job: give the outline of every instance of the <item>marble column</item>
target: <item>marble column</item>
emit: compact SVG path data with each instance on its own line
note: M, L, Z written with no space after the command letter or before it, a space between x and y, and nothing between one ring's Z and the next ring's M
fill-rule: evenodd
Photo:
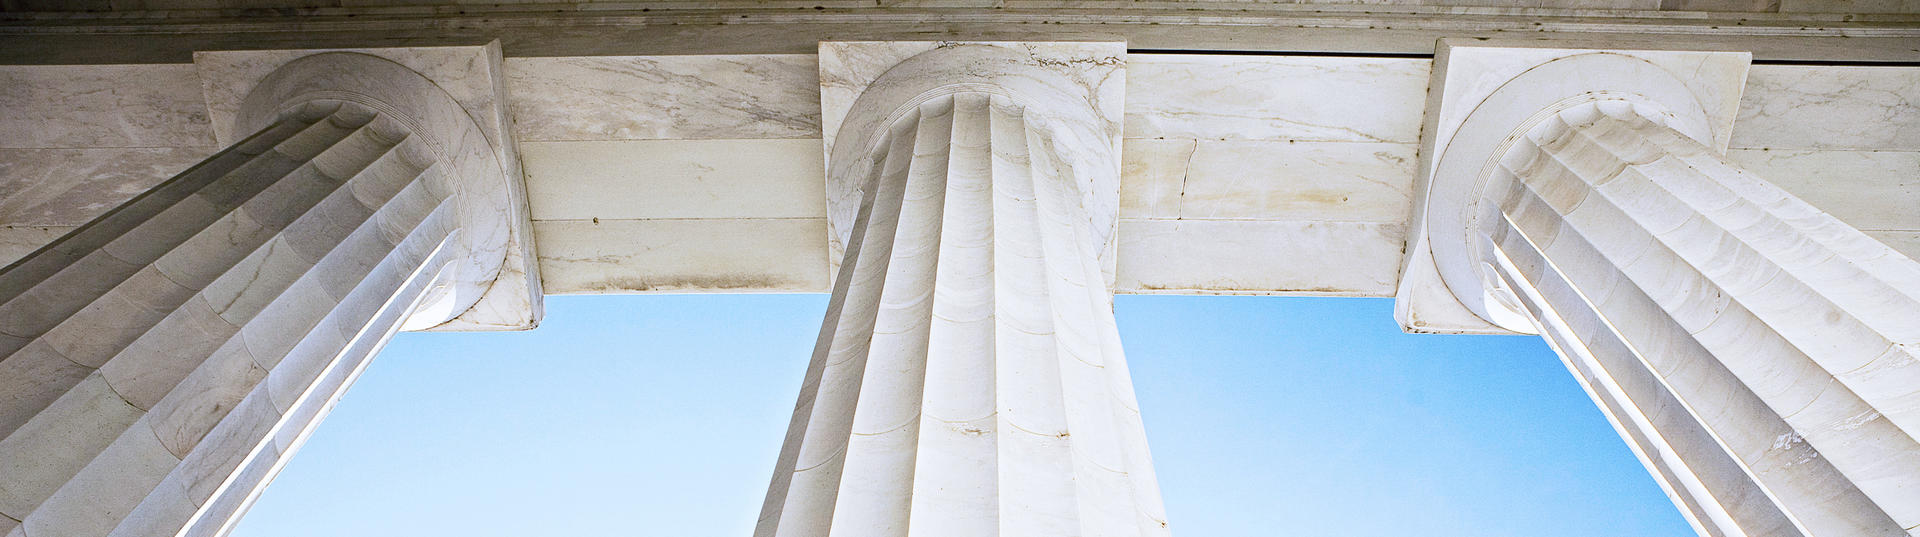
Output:
M991 79L969 81L962 76L900 94L919 96L899 106L857 108L899 112L884 122L848 121L849 128L879 124L877 135L863 138L842 130L832 180L853 181L860 195L848 232L835 290L756 534L764 536L1166 535L1167 529L1138 410L1115 325L1096 222L1112 223L1089 209L1087 188L1115 188L1118 170L1112 140L1079 138L1056 123L1068 117L1032 106ZM1032 58L987 45L964 45L932 54L950 68L972 65L967 59L1032 63ZM888 93L884 76L866 94Z
M1609 376L1610 404L1633 405L1674 454L1671 463L1693 467L1702 503L1719 504L1709 518L1732 524L1718 533L1756 535L1904 535L1920 521L1920 375L1920 265L1740 168L1691 139L1622 105L1571 110L1546 121L1506 157L1498 174L1512 174L1495 217L1484 221L1490 265L1551 342L1590 372Z
M450 321L477 301L501 266L510 200L503 175L472 122L420 75L385 60L361 54L325 53L292 61L260 83L248 99L246 125L264 125L257 132L0 272L0 532L13 537L222 535L387 340L402 328L425 328Z
M1713 536L1895 536L1920 534L1920 335L1920 265L1730 162L1708 144L1713 129L1689 112L1687 83L1622 55L1598 53L1552 60L1514 79L1487 100L1514 108L1468 116L1448 153L1438 157L1428 211L1458 226L1432 230L1441 270L1468 275L1445 283L1487 321L1518 331L1539 333L1558 353L1701 534ZM1570 72L1585 73L1587 88L1574 92L1560 82Z

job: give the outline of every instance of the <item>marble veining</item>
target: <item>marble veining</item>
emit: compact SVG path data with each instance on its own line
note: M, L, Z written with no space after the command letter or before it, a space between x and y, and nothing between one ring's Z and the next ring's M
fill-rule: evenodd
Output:
M1869 150L1920 151L1920 67L1876 67L1756 65L1749 75L1733 133L1733 148Z
M1143 164L1132 169L1146 172L1123 181L1124 217L1143 218L1322 221L1404 222L1409 212L1415 163L1413 144L1266 141L1154 140L1175 146L1175 154L1160 157L1164 165ZM1181 173L1152 173L1151 168L1170 168ZM1128 148L1143 147L1147 141L1133 141Z
M1421 59L1317 57L1242 57L1214 55L1131 54L1125 124L1127 138L1181 138L1227 140L1231 139L1417 143L1431 60Z
M75 226L87 222L207 157L211 150L199 148L160 148L55 149L0 149L0 193L0 225Z
M820 96L815 55L785 55L604 56L596 57L514 58L506 61L507 79L512 88L510 98L516 136L525 141L707 139L820 138Z
M216 141L209 127L209 113L197 90L201 82L192 66L176 64L153 65L41 66L0 66L0 134L0 148L76 148L197 147L212 149Z

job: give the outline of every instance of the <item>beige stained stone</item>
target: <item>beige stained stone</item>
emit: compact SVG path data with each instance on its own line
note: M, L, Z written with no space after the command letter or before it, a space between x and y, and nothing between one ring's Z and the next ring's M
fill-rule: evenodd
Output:
M1152 294L1280 294L1357 296L1391 296L1402 257L1404 227L1397 223L1282 221L1154 220L1121 220L1117 292Z
M686 140L722 139L819 138L818 62L812 54L802 55L726 55L561 57L555 58L513 58L506 61L507 83L513 87L510 109L516 120L514 133L523 141Z
M819 139L789 140L663 140L571 142L531 142L521 145L527 171L532 217L537 220L716 218L816 218L826 214Z
M1410 208L1415 148L1409 144L1321 142L1211 141L1199 141L1190 164L1175 217L1186 219L1287 220L1299 221L1404 223Z
M825 219L741 219L545 221L535 222L536 237L541 243L541 261L546 287L551 293L666 292L725 289L740 292L822 292L830 287L826 272Z

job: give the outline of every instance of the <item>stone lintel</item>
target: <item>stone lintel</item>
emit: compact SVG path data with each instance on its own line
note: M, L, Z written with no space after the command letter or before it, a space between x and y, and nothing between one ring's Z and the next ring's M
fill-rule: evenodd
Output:
M1596 101L1625 101L1720 152L1726 149L1752 55L1744 52L1637 50L1588 46L1584 44L1442 39L1437 47L1421 136L1420 162L1414 185L1415 199L1407 239L1407 254L1396 293L1396 318L1408 332L1501 334L1533 331L1520 314L1509 310L1486 286L1473 243L1481 191L1499 157L1532 126L1561 110Z

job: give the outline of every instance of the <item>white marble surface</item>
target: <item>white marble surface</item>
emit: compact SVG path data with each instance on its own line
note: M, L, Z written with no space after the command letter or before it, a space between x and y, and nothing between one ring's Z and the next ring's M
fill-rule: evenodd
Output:
M503 134L489 117L497 116L493 78L499 74L491 71L485 46L465 47L362 48L329 49L325 51L363 53L384 58L411 69L432 80L474 118L490 141L499 142ZM267 51L207 51L195 53L194 64L202 84L203 101L219 144L225 146L250 133L235 131L235 121L243 100L259 81L279 67L295 59L321 52L316 50L271 50Z
M720 218L819 218L825 214L824 182L818 139L770 140L655 140L575 142L526 142L522 146L533 220Z
M1128 169L1123 182L1122 218L1258 220L1401 223L1408 217L1415 162L1412 144L1322 142L1174 140L1132 140L1126 141Z
M205 101L196 93L201 81L191 65L161 64L151 65L51 66L0 66L0 128L0 148L56 148L215 147Z
M1465 308L1481 321L1453 327L1431 326L1436 331L1483 331L1494 325L1513 331L1531 332L1508 299L1490 288L1471 252L1479 248L1469 227L1481 216L1489 166L1511 135L1521 134L1555 111L1591 102L1630 103L1711 148L1727 147L1751 55L1741 52L1717 52L1560 48L1532 41L1447 39L1439 43L1421 138L1420 167L1414 183L1415 203L1409 224L1408 263L1431 263L1456 300L1423 301L1439 295L1399 288L1396 312L1405 327L1410 314L1431 320L1467 318L1452 310ZM1425 272L1408 266L1402 272Z
M1124 42L830 42L820 43L820 78L824 151L827 157L829 259L837 267L851 233L867 175L880 165L873 160L894 120L925 100L958 91L988 91L1018 98L1028 116L1046 122L1049 143L1037 146L1076 175L1095 242L1110 282L1118 198L1127 56Z
M547 140L521 153L569 157L528 166L533 210L559 218L594 217L595 211L631 218L735 216L762 209L796 217L808 201L797 197L785 205L767 197L748 198L732 210L723 192L754 193L749 163L762 163L777 192L799 193L795 150L777 146L820 136L817 57L810 55L507 58L502 73L513 121L508 139L608 141L654 139L661 145L597 146ZM1348 186L1381 164L1362 143L1318 145L1342 150L1307 150L1319 137L1351 142L1386 138L1379 150L1398 155L1403 140L1417 135L1429 61L1408 59L1133 54L1127 88L1121 217L1374 221L1388 211L1386 205L1300 205L1323 178ZM59 139L75 149L0 149L0 225L70 228L100 213L143 185L154 184L215 149L199 71L186 64L136 66L8 66L0 74L28 82L25 92L0 92L0 123L7 125L0 146L39 144ZM1909 229L1891 203L1916 173L1899 152L1820 153L1906 145L1920 117L1910 106L1917 68L1762 65L1749 78L1733 132L1734 146L1772 144L1783 172L1764 172L1817 205L1898 246ZM603 189L643 187L622 178L719 176L726 189L692 185L669 196L605 195ZM1272 146L1312 158L1294 161L1256 151L1235 160L1209 159L1215 148L1293 140L1297 147ZM744 157L714 160L668 151L675 139L734 144ZM1189 182L1231 195L1211 211L1181 213L1181 188ZM54 237L21 226L2 238L21 254ZM421 63L420 67L481 75L483 61ZM1794 187L1803 172L1824 181L1844 181L1859 188ZM724 78L724 87L703 88L694 80ZM479 92L481 85L462 83L448 91ZM1742 151L1734 152L1743 163L1765 168ZM64 107L73 104L94 113L74 116ZM162 143L166 147L119 148L127 144ZM64 193L49 180L72 185Z
M308 92L336 92L342 99L382 101L383 106L399 107L414 136L426 137L446 168L437 172L462 194L455 199L461 216L459 241L463 254L451 296L436 295L419 309L422 317L445 315L447 323L409 324L409 329L429 328L448 331L529 329L537 325L541 314L540 291L517 142L507 131L509 124L501 53L497 41L480 46L195 52L195 59L215 131L227 143L280 114L278 101L310 98Z
M1266 294L1353 296L1390 296L1393 292L1401 264L1404 226L1398 223L1291 221L1171 220L1127 220L1121 221L1117 292L1151 294Z
M1690 519L1718 534L1792 523L1813 535L1901 535L1920 524L1920 445L1911 431L1920 430L1920 350L1909 346L1920 334L1920 265L1737 165L1655 117L1629 107L1570 108L1532 131L1499 166L1513 180L1488 183L1494 214L1475 229L1492 243L1476 258L1499 286L1512 289L1515 303L1572 364L1599 360L1604 370L1581 374L1608 394L1594 393ZM1609 398L1624 392L1627 405L1610 405Z
M1130 54L1124 136L1134 138L1238 139L1415 143L1418 139L1431 61L1423 59L1146 54Z
M816 56L810 55L729 55L512 58L506 64L515 134L523 141L820 138L820 97Z
M0 149L0 194L0 222L7 225L72 226L87 222L213 154L214 149L195 147L155 147L146 148L44 149Z
M595 294L655 292L827 292L831 286L827 273L824 218L771 219L540 221L534 223L545 290L553 294Z
M1920 67L1883 67L1755 65L1749 75L1733 133L1732 147L1740 148L1920 151Z
M1732 150L1727 155L1730 160L1799 198L1854 227L1865 231L1920 230L1920 152L1880 151L1782 150Z

